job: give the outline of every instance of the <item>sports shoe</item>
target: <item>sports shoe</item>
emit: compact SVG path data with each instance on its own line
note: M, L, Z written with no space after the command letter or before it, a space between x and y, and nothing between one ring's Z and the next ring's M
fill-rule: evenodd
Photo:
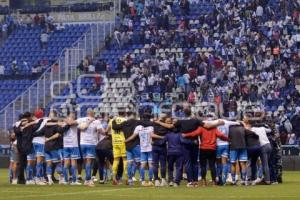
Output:
M18 183L18 179L12 179L11 185L12 184L13 185L17 185Z
M36 184L34 180L27 180L26 183L26 185L35 185Z
M188 182L186 186L190 188L193 188L194 186L195 185L191 182L189 182L189 184Z
M93 182L97 182L99 180L94 176L91 177L91 178Z
M167 181L163 178L161 181L161 182L160 186L163 187L168 186L168 185Z
M85 186L94 187L95 186L93 181L91 180L87 180L89 181L85 181L84 184Z
M160 180L155 180L155 187L160 187L161 185L159 181Z
M175 184L174 182L173 187L179 187L179 186L176 182Z
M49 179L48 184L49 185L53 185L54 183L52 179Z
M78 175L77 178L78 181L83 181L82 176L80 175Z
M175 184L171 181L169 184L170 187L173 187L174 185Z
M117 180L113 180L112 183L112 185L119 185L118 181Z
M147 181L142 181L141 184L143 186L147 186L149 185L145 182Z
M262 182L264 180L261 178L257 178L254 182L257 184Z
M46 183L40 180L38 180L37 182L36 180L36 185L42 185L40 186L48 185Z
M72 182L69 184L73 186L78 185L82 185L82 183L78 182Z
M201 181L202 179L202 177L200 176L198 176L198 181Z
M105 184L105 180L99 180L99 184Z
M151 181L149 181L148 184L148 186L154 186L153 182Z
M134 177L132 177L133 182L136 182L138 180Z

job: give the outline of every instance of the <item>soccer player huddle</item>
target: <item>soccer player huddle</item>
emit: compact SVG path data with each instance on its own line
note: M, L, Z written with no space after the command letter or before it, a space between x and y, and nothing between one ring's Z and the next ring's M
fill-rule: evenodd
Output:
M50 185L56 183L55 177L59 177L58 183L64 185L79 185L94 186L97 181L95 177L98 170L100 184L108 183L111 179L113 185L137 185L136 180L143 186L153 186L157 187L168 186L177 187L187 179L186 187L194 187L212 185L239 185L274 184L282 182L281 171L276 162L281 162L275 157L282 151L276 127L271 118L264 114L254 119L250 117L254 113L245 113L240 120L234 119L218 119L213 113L200 117L193 117L190 107L184 109L185 118L177 119L162 113L158 118L154 118L151 113L146 111L139 117L133 112L119 111L118 116L106 118L102 115L96 116L92 109L87 109L87 117L77 118L75 112L69 112L65 118L58 117L58 112L52 109L46 118L43 109L37 109L34 114L27 112L21 115L14 125L10 136L11 140L10 178L11 184ZM85 172L85 180L82 182L81 173L83 168ZM212 179L207 180L207 172L209 168Z

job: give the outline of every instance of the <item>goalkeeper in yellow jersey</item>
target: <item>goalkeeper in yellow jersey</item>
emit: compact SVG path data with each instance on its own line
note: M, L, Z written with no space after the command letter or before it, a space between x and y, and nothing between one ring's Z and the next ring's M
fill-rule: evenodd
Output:
M119 116L114 118L115 119L110 120L109 125L109 127L110 133L112 137L113 155L114 159L113 164L113 185L118 185L118 182L116 177L117 175L118 168L120 161L121 157L123 161L123 171L125 178L125 183L127 186L128 182L127 165L126 148L125 143L125 139L123 131L119 130L114 130L112 127L112 122L115 121L115 123L119 125L125 121L126 121L125 116L125 112L119 112Z

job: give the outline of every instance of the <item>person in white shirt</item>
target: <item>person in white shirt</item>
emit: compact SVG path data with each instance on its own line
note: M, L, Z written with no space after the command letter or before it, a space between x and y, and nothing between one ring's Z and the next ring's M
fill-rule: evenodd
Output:
M71 185L81 185L81 183L77 182L77 160L80 159L80 154L77 131L78 131L76 119L75 115L76 114L71 112L65 121L69 125L69 129L64 133L63 138L63 148L64 166L63 173L65 182L68 182L68 174L70 166L71 164L71 168L72 180Z
M85 165L85 169L86 173L85 182L84 184L88 186L94 186L94 184L92 180L91 179L91 165L93 161L96 157L96 146L98 142L98 130L102 128L101 122L100 121L95 119L94 116L94 112L92 109L88 109L87 112L87 117L77 119L76 122L78 123L78 127L80 131L80 146Z
M152 126L146 127L140 125L135 128L133 135L132 135L125 141L127 142L132 140L138 136L139 136L140 140L141 156L141 174L142 186L151 186L153 185L152 180L153 176L152 157L152 138L163 139L161 136L154 134L154 129ZM145 170L147 166L147 162L148 163L149 169L149 183L147 184L145 180ZM148 120L150 119L150 115L144 113L144 117Z
M3 64L1 62L0 64L0 77L2 74L3 76L5 72L5 68Z
M270 177L269 160L272 149L270 142L267 136L267 133L271 132L271 129L262 126L260 127L254 127L249 123L249 119L246 117L245 116L243 121L245 125L245 127L252 131L259 137L259 141L261 148L261 154L260 156L262 163L264 178L265 185L266 184L270 184Z

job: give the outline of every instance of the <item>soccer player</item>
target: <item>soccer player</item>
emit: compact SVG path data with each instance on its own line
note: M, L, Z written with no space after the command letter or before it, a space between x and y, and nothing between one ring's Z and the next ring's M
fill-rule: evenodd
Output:
M154 138L163 139L164 137L154 134L154 130L152 126L146 127L144 127L140 125L135 128L133 135L126 139L126 142L133 140L138 136L140 138L141 158L141 172L142 186L151 186L153 185L152 181L153 177L152 156L152 138ZM148 184L146 183L145 178L145 172L147 165L148 163L149 171L149 180ZM151 115L147 113L146 112L143 116L144 120L150 121L151 117Z
M78 131L75 113L71 111L65 121L69 126L68 130L64 132L63 139L63 148L64 166L63 171L64 177L64 181L67 182L69 181L68 176L68 172L71 165L71 172L72 178L71 185L81 185L81 183L77 181L77 160L80 159L80 155L78 141L78 137L77 133Z
M96 157L96 146L98 142L98 129L102 127L100 122L99 120L95 120L94 116L94 112L92 109L88 109L87 112L87 117L77 119L78 127L80 131L80 147L82 152L83 160L84 158L85 169L86 175L84 185L90 186L94 186L94 182L91 179L91 169L92 163Z
M231 170L232 182L234 185L237 184L236 175L239 165L241 168L241 174L242 184L247 184L246 180L247 166L248 157L247 153L246 136L246 129L241 125L232 125L234 126L230 126L229 130L230 148L230 154Z
M140 149L139 140L136 136L136 138L130 141L126 142L126 151L128 166L128 177L129 185L133 185L133 180L135 172L135 168L140 168ZM117 126L116 121L112 121L112 128L115 130L122 130L124 134L125 139L129 138L134 132L135 128L139 125L141 125L141 121L137 120L136 118L136 114L134 113L128 113L129 117L128 120L124 121L125 122L118 125Z
M217 149L216 153L217 163L217 172L219 180L218 180L220 185L222 185L226 183L228 172L230 171L229 168L228 164L229 150L229 145L228 141L225 141L218 138L217 141ZM224 125L221 125L217 127L219 131L223 133L224 135L228 137L229 133L229 127L232 125L239 125L239 122L235 122L226 120L222 120L224 121Z
M62 169L60 152L58 152L62 149L63 145L62 131L60 125L63 125L58 122L57 117L57 111L55 110L51 110L49 114L49 119L46 125L46 126L40 131L44 133L45 137L45 159L47 164L46 171L47 176L49 185L53 185L54 183L52 179L53 171L53 167L56 166L56 170L59 175L60 175L59 179L59 183L62 184L66 184L63 180L63 176Z
M111 120L110 120L108 128L112 137L113 154L114 158L113 165L113 185L118 185L119 183L117 179L117 177L118 167L120 163L120 159L122 159L123 163L123 171L125 178L125 183L127 186L128 182L128 175L127 166L126 149L124 132L121 130L116 130L112 128L112 124L114 120L117 125L119 125L126 121L125 116L125 112L121 111L120 110L119 115L119 116Z
M204 127L200 127L194 131L181 135L184 137L191 137L200 136L200 138L201 142L199 146L200 150L200 162L201 170L202 182L202 186L206 186L207 184L206 180L207 164L207 160L210 168L212 180L214 186L216 183L216 169L215 165L216 161L216 145L217 138L222 139L220 140L228 141L228 137L221 132L216 128L208 129L202 128Z

